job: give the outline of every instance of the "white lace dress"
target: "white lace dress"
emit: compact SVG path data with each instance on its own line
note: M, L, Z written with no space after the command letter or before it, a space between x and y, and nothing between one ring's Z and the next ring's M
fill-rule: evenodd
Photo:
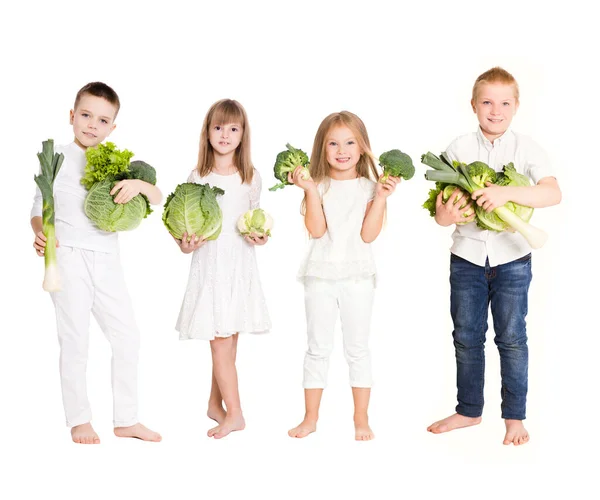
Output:
M227 337L237 333L260 333L267 332L271 325L266 303L260 281L254 247L246 242L237 229L236 223L240 215L252 208L258 208L262 184L259 173L255 169L251 184L242 184L240 176L236 174L225 176L213 173L201 178L195 169L188 178L188 182L200 183L218 187L224 190L225 194L217 198L223 214L222 231L216 240L209 241L193 253L188 282L176 327L181 339L200 339L211 340L217 337Z
M328 280L376 278L376 271L371 246L363 241L360 235L367 205L374 198L376 182L363 177L353 179L343 180L328 179L318 185L328 229L322 237L310 240L309 248L297 274L298 280L304 282L307 277L319 278Z

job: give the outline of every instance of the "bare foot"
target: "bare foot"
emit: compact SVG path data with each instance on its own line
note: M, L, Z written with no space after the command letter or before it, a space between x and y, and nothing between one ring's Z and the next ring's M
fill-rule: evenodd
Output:
M506 430L506 434L504 439L503 444L506 445L512 444L516 446L524 444L529 441L529 435L524 426L522 420L505 419Z
M114 427L114 434L118 437L125 437L136 438L144 441L159 442L163 439L160 434L149 429L140 423L133 424L135 425L124 427Z
M230 412L226 414L226 415L222 423L217 426L210 429L207 433L208 437L213 437L216 439L221 439L229 434L234 431L239 431L245 429L245 421L241 413L233 414Z
M455 413L455 414L434 423L427 428L427 431L437 434L454 430L460 428L467 427L479 424L482 420L481 417L468 417Z
M374 439L375 436L368 423L368 415L363 415L354 417L355 431L355 439L359 441L366 441Z
M288 436L295 438L303 438L316 431L317 420L305 418L300 425L288 431Z
M222 424L227 414L225 410L221 404L217 405L212 405L214 404L209 403L207 414L208 417L213 420L220 424Z
M71 428L71 433L73 442L80 444L99 444L100 442L99 437L92 427L91 423L88 422Z

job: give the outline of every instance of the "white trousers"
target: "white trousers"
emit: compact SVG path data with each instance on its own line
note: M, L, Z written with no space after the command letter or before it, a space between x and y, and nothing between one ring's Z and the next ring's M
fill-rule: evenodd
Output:
M326 280L307 276L305 280L305 303L308 339L308 347L304 361L303 387L306 389L326 387L330 355L333 349L335 324L339 313L343 335L343 344L345 356L349 366L350 386L367 388L372 386L371 362L368 344L374 289L374 278L362 279Z
M62 290L51 294L55 306L60 353L59 363L63 403L65 411L67 426L72 427L91 421L92 416L87 396L86 373L88 355L90 312L94 316L112 348L112 378L114 427L130 426L137 423L137 374L139 335L118 254L111 254L69 247L58 247L57 252L58 265L61 274Z

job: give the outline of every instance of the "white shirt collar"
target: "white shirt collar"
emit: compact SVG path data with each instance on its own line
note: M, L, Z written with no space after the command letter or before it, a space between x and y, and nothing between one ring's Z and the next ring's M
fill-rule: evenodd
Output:
M508 128L503 135L497 138L493 143L486 138L479 126L477 130L477 135L481 143L487 147L491 148L495 145L499 145L505 140L512 136L514 134L511 127Z

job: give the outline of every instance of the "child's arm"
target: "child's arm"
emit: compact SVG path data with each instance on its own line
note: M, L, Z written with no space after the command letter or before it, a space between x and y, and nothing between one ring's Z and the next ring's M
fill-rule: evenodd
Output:
M122 204L129 202L134 197L139 194L144 194L147 198L151 205L156 205L162 202L162 193L156 186L144 181L137 179L126 179L118 182L113 188L109 194L114 195L118 192L114 199L114 202Z
M327 229L327 225L321 201L316 183L310 178L306 180L302 178L302 167L300 166L295 169L293 173L288 174L288 180L304 190L305 194L306 209L305 216L305 225L312 238L318 239L324 235Z
M375 188L375 198L367 204L366 212L361 231L361 237L365 243L370 243L375 240L380 233L383 225L383 221L385 213L387 197L393 193L400 178L390 176L384 184L377 182Z
M542 208L558 204L561 201L562 195L556 178L548 176L543 178L534 186L499 186L489 183L485 183L488 187L474 191L471 196L476 202L480 206L489 212L505 204L510 201L522 205L534 208Z

